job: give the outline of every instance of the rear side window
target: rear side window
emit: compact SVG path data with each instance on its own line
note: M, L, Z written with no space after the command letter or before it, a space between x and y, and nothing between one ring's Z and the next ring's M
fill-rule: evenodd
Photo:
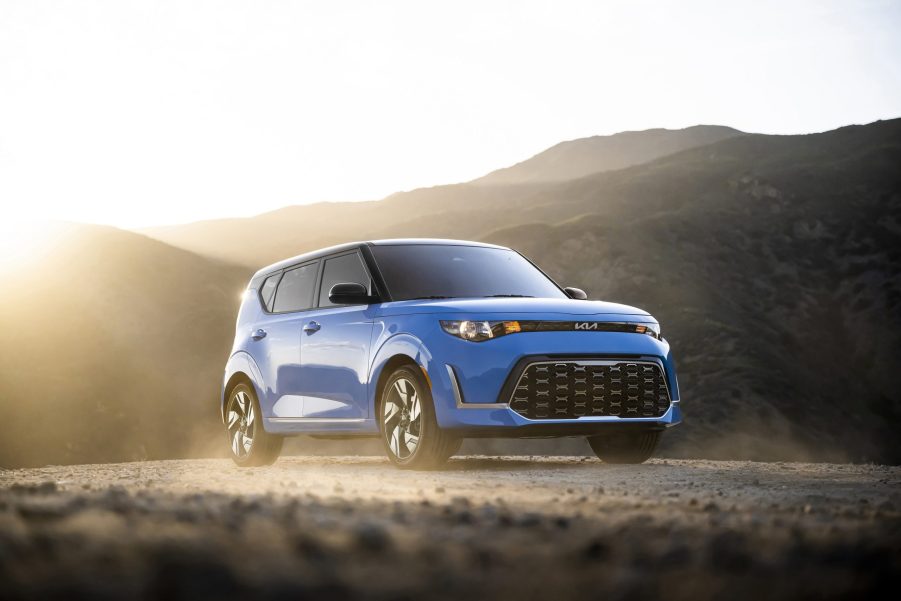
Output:
M290 270L285 272L278 285L274 300L273 307L274 312L286 312L304 310L312 307L315 284L317 274L318 262L314 262Z
M260 288L260 299L267 311L273 311L274 294L281 274L276 274L271 276L270 276L265 280Z
M319 306L324 307L336 306L328 300L329 292L334 285L340 283L360 283L371 293L370 279L358 253L353 253L326 260L320 289Z

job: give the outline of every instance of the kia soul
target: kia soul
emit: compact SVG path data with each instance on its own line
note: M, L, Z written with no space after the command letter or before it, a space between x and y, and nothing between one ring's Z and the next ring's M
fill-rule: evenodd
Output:
M437 467L458 451L465 437L585 437L598 458L609 463L640 463L651 457L664 430L681 422L678 387L670 348L656 320L645 311L625 305L589 300L581 289L561 287L529 260L510 248L467 241L408 239L344 244L291 258L261 269L250 280L239 311L234 344L225 369L220 409L232 458L240 466L269 465L277 459L285 436L306 435L325 438L380 437L389 460L401 468Z

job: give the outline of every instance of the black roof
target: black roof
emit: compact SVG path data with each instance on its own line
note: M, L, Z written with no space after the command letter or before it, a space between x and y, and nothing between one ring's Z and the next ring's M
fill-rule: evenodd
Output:
M392 239L351 242L320 249L292 257L269 265L257 271L253 276L252 280L287 267L302 263L342 251L358 248L364 245L376 246L383 245L445 245L474 246L505 249L506 247L480 242L446 239L410 238Z

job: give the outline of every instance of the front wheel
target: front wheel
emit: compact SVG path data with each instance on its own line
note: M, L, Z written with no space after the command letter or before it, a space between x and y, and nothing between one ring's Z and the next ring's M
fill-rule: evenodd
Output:
M657 446L661 435L661 431L647 431L634 433L613 433L606 435L588 437L589 444L597 457L606 463L615 464L639 464L644 462L652 456Z
M417 367L402 366L391 374L382 392L379 407L380 424L383 442L387 456L398 467L406 469L427 469L440 466L459 449L461 441L439 428L430 391Z
M273 435L266 432L263 427L261 412L253 388L242 382L231 390L225 413L226 433L232 459L239 467L246 467L270 465L276 461L282 449L283 437Z

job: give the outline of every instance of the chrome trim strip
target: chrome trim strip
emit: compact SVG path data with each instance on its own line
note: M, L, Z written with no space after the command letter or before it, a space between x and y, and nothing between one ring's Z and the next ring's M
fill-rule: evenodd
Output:
M464 403L456 374L452 366L446 363L446 368L450 379L455 400L456 409L482 409L491 408L495 409L502 408L509 408L509 404L505 403Z
M630 417L608 416L585 416L576 418L562 419L531 419L526 417L512 409L509 409L520 418L531 423L560 425L576 423L602 423L607 422L634 423L651 422L656 423L665 422L672 419L672 413L674 410L674 404L671 400L670 406L664 414L658 417Z
M585 360L564 358L556 361L538 361L529 363L524 366L511 395L510 399L512 402L516 390L528 369L535 365L565 363L574 363L580 365L612 365L624 363L651 364L657 366L661 372L669 401L669 406L666 412L658 417L631 417L609 416L584 416L576 418L556 419L551 418L541 419L531 419L523 415L511 407L509 402L505 405L518 416L529 422L552 422L559 423L587 421L601 422L608 421L640 422L663 421L672 413L674 403L669 389L665 369L661 360L655 358L651 359L589 359Z
M365 418L319 418L311 417L307 418L301 417L297 418L293 417L271 417L266 420L268 421L278 423L358 423L366 421Z

